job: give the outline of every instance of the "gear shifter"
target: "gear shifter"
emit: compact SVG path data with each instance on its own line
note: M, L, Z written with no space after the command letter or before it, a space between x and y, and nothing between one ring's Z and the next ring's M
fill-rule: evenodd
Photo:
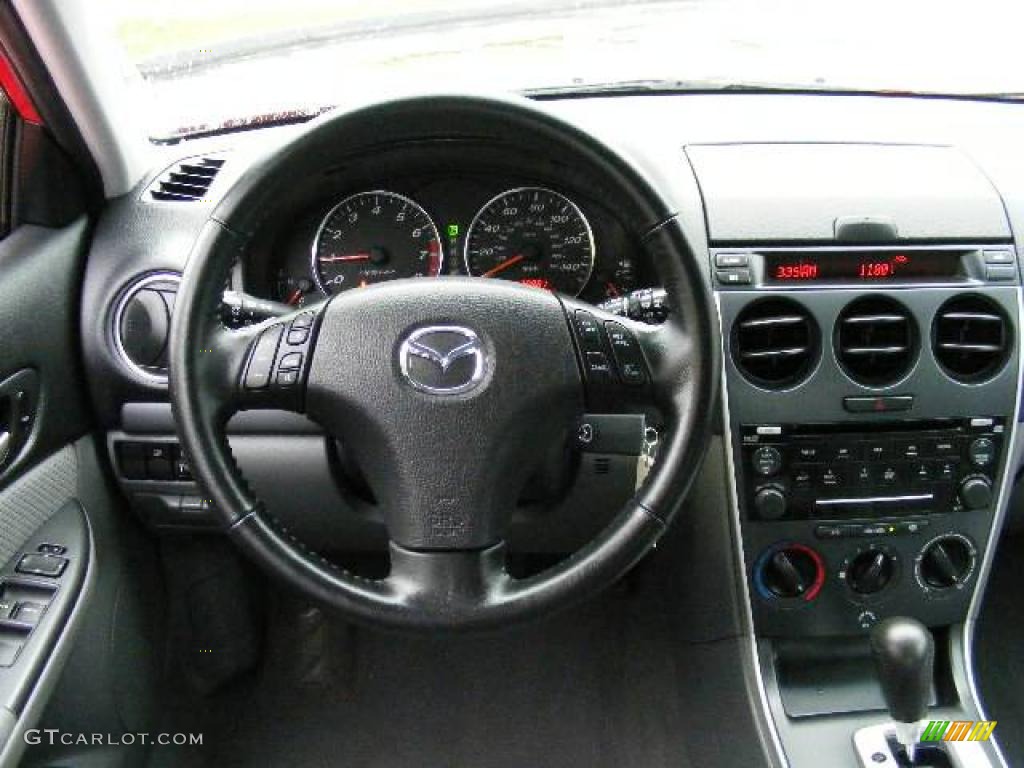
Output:
M888 710L896 725L896 738L905 749L910 765L914 760L914 749L918 739L918 723L926 716L933 675L934 655L934 640L929 630L917 620L905 617L892 617L879 622L871 633L870 642Z

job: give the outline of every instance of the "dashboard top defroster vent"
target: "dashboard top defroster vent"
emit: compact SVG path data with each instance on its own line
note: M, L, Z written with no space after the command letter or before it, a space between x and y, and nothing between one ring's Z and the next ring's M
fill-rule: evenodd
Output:
M165 202L194 202L204 200L215 178L224 164L224 159L216 157L207 157L193 157L183 160L164 171L149 189L149 195L154 200Z
M754 302L744 309L736 319L732 329L731 348L735 365L751 383L770 389L781 389L794 386L804 380L810 373L818 357L819 339L817 325L805 308L794 300L786 298L768 298Z

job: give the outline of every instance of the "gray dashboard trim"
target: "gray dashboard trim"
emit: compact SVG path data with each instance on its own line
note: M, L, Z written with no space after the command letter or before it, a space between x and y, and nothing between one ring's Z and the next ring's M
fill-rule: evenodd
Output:
M771 743L780 766L790 766L770 706L760 659L753 617L742 537L732 435L728 387L726 383L727 370L726 363L727 355L722 354L721 390L721 397L727 470L728 496L734 533L733 537L740 588L746 646L749 655L745 661L749 665L756 691L757 699ZM724 333L719 293L715 291L714 298L720 333Z

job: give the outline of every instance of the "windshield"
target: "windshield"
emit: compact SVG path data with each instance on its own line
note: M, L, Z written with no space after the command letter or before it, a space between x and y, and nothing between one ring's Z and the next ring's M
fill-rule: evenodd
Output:
M857 2L697 0L385 0L350 2L313 0L108 0L114 13L104 15L127 58L144 83L151 137L165 137L220 129L256 120L284 119L294 112L307 113L393 91L461 89L519 91L599 90L625 83L637 88L712 89L747 86L789 89L888 91L943 94L1011 96L1024 90L1024 75L1015 40L1024 17L1019 1L861 0Z

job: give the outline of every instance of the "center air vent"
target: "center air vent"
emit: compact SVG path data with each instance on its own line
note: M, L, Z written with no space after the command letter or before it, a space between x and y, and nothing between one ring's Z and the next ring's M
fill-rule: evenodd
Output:
M783 388L793 386L808 376L816 360L818 349L818 333L816 324L804 307L792 300L784 298L772 298L756 301L743 310L734 323L732 334L732 351L735 364L752 383L769 388Z
M881 386L894 383L907 374L916 360L918 347L916 324L903 305L892 299L880 296L867 296L851 301L837 319L835 334L836 356L844 371L855 381L868 386Z
M160 201L181 202L192 202L204 199L225 160L214 157L191 157L166 170L156 181L149 191L152 199Z
M989 378L1002 368L1008 357L1011 345L1010 334L1006 318L1000 307L987 298L974 294L957 296L945 302L937 312L932 331L932 341L935 358L946 372L955 379L965 382L975 382Z

